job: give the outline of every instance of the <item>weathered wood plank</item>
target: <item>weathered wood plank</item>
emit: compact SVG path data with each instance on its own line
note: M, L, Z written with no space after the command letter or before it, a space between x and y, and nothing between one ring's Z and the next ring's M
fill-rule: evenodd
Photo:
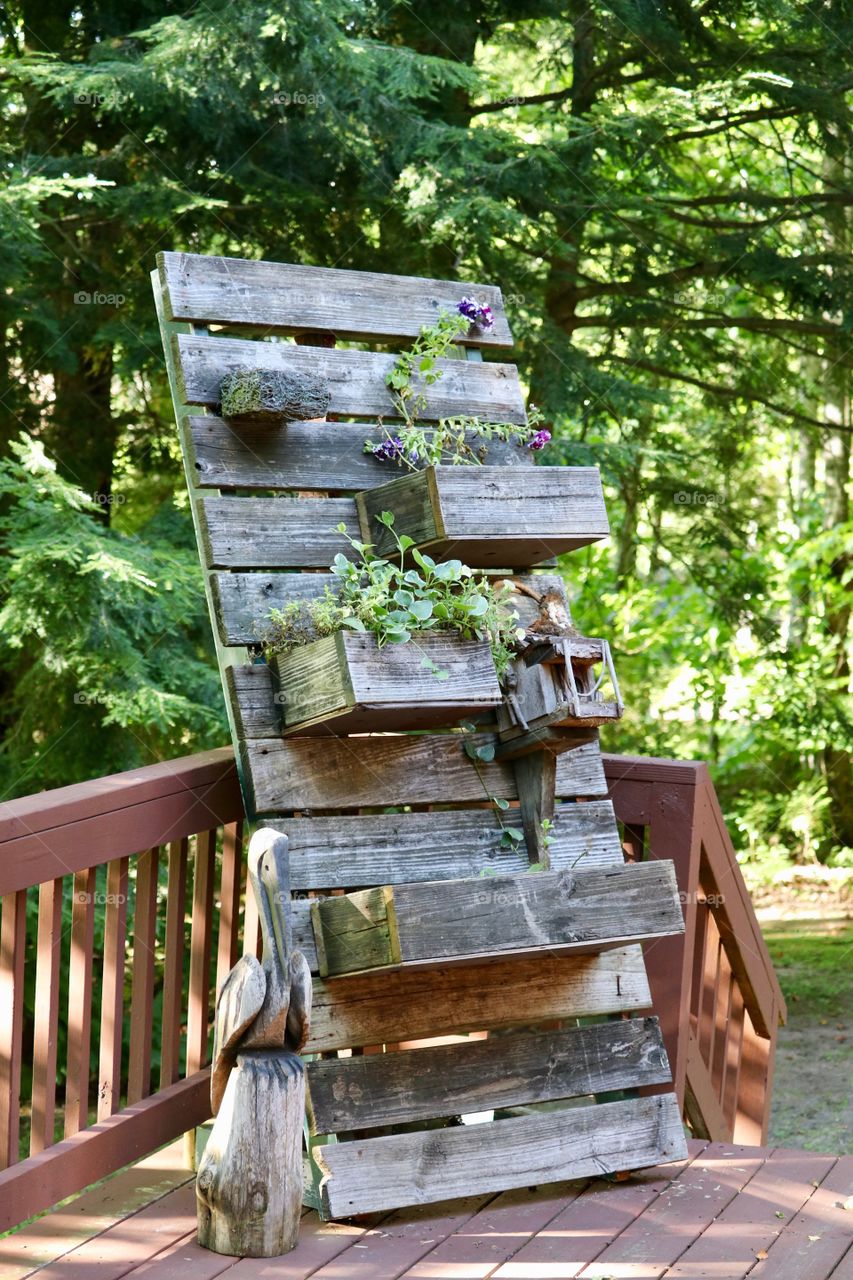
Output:
M475 330L460 337L460 344L499 348L513 345L499 287L475 282L451 281L227 257L167 252L156 255L168 319L270 330L282 334L298 334L308 331L330 332L341 338L413 338L424 325L433 324L441 310L454 313L460 300L469 295L490 306L495 324L490 331Z
M224 645L254 644L263 638L270 608L281 608L290 600L313 599L323 595L326 585L334 585L335 579L331 573L233 573L215 572L209 575L219 634ZM565 585L555 574L517 574L511 581L521 584L526 590L507 596L512 608L519 614L519 626L535 626L540 615L540 604L530 593L548 595L551 591L565 600Z
M528 1025L551 1019L568 1018L648 1008L651 1002L641 947L635 946L589 956L526 956L467 966L402 970L339 978L331 982L315 979L311 1033L303 1052L308 1053L489 1029Z
M502 827L496 812L490 809L269 820L268 825L288 836L292 888L297 891L340 888L354 889L374 884L439 880L525 872L529 862L525 850L501 847ZM557 806L549 856L553 870L621 865L624 860L611 801L603 800ZM502 820L510 823L515 812L511 809Z
M348 542L337 530L337 525L343 523L353 538L359 536L354 500L343 498L272 498L206 497L200 502L199 509L202 521L203 552L208 566L240 568L327 568L338 552L352 558L354 554Z
M404 644L389 644L379 649L375 636L342 631L297 648L285 655L272 655L270 665L285 734L321 735L435 728L486 712L500 704L502 696L488 642L465 639L451 632L423 632Z
M288 343L253 342L248 340L178 334L175 339L179 391L186 404L214 407L219 403L222 378L242 366L311 373L326 381L332 394L328 413L350 417L377 416L394 419L395 407L385 378L394 366L395 357L371 352L304 347ZM426 422L459 415L475 416L490 421L524 424L526 420L523 397L515 365L446 359L435 362L443 376L424 390L425 406L421 416Z
M512 765L498 762L480 763L476 769L464 753L461 734L442 734L339 738L312 738L246 741L239 743L255 813L279 814L303 809L322 810L342 808L384 806L392 799L398 805L480 801L487 796L516 799L517 791ZM607 794L597 741L579 732L577 748L559 756L556 773L556 790L558 797L598 797Z
M473 957L548 948L553 951L590 952L682 933L684 928L673 865L665 860L601 869L539 872L479 879L397 884L317 899L310 905L320 971L325 976L348 974L371 968L468 961Z
M327 422L321 424L294 422L282 429L227 423L215 415L189 417L188 425L192 441L195 474L200 488L231 488L291 491L312 490L347 492L372 489L403 473L395 466L364 452L364 440L382 441L382 429L375 423ZM534 458L528 448L494 441L487 444L485 461L489 466L532 467ZM469 432L469 442L477 449L483 442Z
M314 1061L306 1066L313 1132L328 1133L421 1121L427 1119L558 1100L646 1085L667 1084L671 1077L657 1019L649 1017L566 1029L515 1033L495 1039L474 1040L401 1052Z
M424 1203L464 1193L473 1186L485 1192L622 1171L685 1158L686 1148L676 1096L668 1094L500 1120L492 1123L394 1135L327 1145L317 1149L317 1160L328 1174L321 1187L325 1211L331 1216L346 1216L407 1203Z
M473 567L528 566L610 536L598 468L543 466L511 471L501 467L435 466L394 479L385 485L358 494L357 503L363 540L373 542L379 555L391 554L396 544L390 531L375 519L384 509L394 512L396 533L410 536L421 550L440 560L454 555Z
M305 1103L305 1080L302 1062L297 1055L283 1050L240 1052L226 1086L224 1098L200 1164L196 1186L198 1214L198 1240L202 1246L217 1253L239 1257L275 1257L291 1251L297 1243L302 1206L302 1138Z

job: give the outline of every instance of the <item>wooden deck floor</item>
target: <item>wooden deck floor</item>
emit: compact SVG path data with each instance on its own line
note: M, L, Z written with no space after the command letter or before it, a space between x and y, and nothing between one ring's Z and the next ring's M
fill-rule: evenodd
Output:
M853 1156L835 1157L807 1152L691 1142L689 1162L642 1173L620 1184L595 1181L460 1200L345 1224L321 1224L313 1213L305 1214L299 1247L283 1259L236 1260L208 1253L196 1245L194 1191L190 1175L180 1167L180 1143L160 1153L0 1241L0 1280L21 1280L37 1271L41 1280L268 1280L533 1280L647 1280L712 1277L716 1280L853 1280L853 1199Z

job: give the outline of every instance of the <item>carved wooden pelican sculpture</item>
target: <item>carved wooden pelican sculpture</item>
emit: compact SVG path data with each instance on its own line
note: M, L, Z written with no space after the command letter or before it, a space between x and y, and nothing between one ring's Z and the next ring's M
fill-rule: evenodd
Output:
M248 856L248 874L258 908L263 943L262 960L245 954L232 969L219 992L215 1014L211 1099L216 1120L198 1170L197 1186L199 1242L216 1252L246 1256L275 1256L291 1250L296 1242L302 1201L302 1130L305 1090L302 1063L297 1055L309 1034L312 982L305 955L293 949L287 838L270 829L261 829L251 839Z

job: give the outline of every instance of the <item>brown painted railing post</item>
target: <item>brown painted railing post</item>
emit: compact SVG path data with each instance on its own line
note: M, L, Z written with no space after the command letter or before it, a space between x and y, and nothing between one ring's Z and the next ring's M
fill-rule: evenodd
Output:
M17 1162L19 1147L22 1049L21 1042L23 1022L26 942L26 918L27 896L25 889L5 895L2 900L2 922L0 926L0 1008L3 1012L0 1018L0 1171Z
M31 1115L30 1154L34 1155L53 1143L55 1114L58 1036L60 963L61 957L63 879L57 878L40 885L37 948L35 1003L35 1028L33 1052L32 1105Z
M69 970L67 1067L65 1105L65 1136L70 1137L87 1126L88 1115L94 956L94 941L96 869L92 867L75 873L73 886L71 945Z

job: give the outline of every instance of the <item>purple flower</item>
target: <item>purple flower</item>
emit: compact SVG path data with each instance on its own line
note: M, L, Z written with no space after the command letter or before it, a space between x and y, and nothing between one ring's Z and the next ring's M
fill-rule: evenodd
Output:
M372 452L374 457L381 461L396 461L404 456L404 445L402 440L399 436L388 438L373 448Z
M543 429L536 432L528 443L527 447L537 451L542 450L550 441L552 437L548 430Z
M491 308L486 304L480 304L472 297L466 296L457 304L457 309L461 315L482 330L488 331L493 328L494 320Z

